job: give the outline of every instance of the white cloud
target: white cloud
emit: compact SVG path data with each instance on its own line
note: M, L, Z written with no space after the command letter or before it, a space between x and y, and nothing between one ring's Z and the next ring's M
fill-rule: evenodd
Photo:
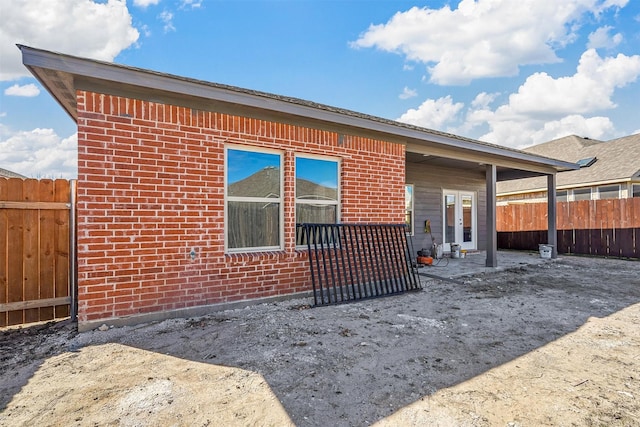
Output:
M446 96L435 100L429 99L424 102L416 109L410 109L396 120L402 122L436 130L443 130L444 125L455 120L460 110L464 107L464 103L453 103L451 96Z
M399 96L400 99L407 99L412 98L417 96L417 92L415 89L411 89L405 86L402 93Z
M201 7L202 5L202 0L182 0L181 4L181 8L187 8L196 9Z
M140 30L145 37L150 37L152 34L152 32L148 25L145 24L140 27Z
M588 48L598 49L599 48L611 49L617 46L622 42L623 37L619 32L611 37L609 33L613 28L609 26L604 26L591 33L588 38Z
M517 93L513 94L509 97L509 104L501 108L500 114L509 115L523 115L527 116L538 115L543 116L594 112L616 107L611 98L615 89L622 87L636 80L640 74L640 55L628 56L621 54L614 57L601 58L595 50L590 49L582 54L576 73L572 76L555 79L545 73L536 73L528 77Z
M459 114L465 106L461 103L456 103L449 97L426 101L417 109L408 110L399 120L405 122L434 129L445 130L458 134L469 134L480 129L484 132L478 139L501 145L519 148L573 134L598 139L605 139L617 136L613 122L599 112L617 107L613 100L614 91L637 80L640 75L640 55L628 56L620 54L614 57L601 58L594 49L584 51L574 75L554 78L545 73L537 73L529 76L516 92L509 95L506 102L492 107L500 93L480 93L472 100L463 117Z
M637 80L640 75L640 55L628 56L620 54L615 57L601 58L594 49L589 49L582 55L574 75L555 79L545 73L537 73L529 76L516 93L510 95L507 102L492 111L480 102L467 112L465 126L470 127L488 124L491 130L479 138L489 142L515 147L521 147L573 134L599 139L605 136L614 136L614 126L609 118L597 115L598 112L617 107L612 99L616 89L621 88Z
M448 5L438 9L412 7L409 11L396 13L386 24L372 25L351 46L358 48L375 48L404 55L408 60L427 64L431 82L439 84L467 84L476 78L517 75L520 65L560 62L554 50L575 41L580 20L587 13L598 15L608 8L625 6L628 0L609 1L597 0L566 0L561 2L532 0L462 0L453 11Z
M599 139L603 138L607 135L611 135L614 131L614 125L608 117L597 116L586 118L580 115L569 115L557 120L546 122L542 128L533 133L532 140L533 144L541 143L573 134L594 139Z
M555 120L546 121L534 120L510 120L492 121L491 126L491 131L479 138L481 140L515 148L523 148L530 145L537 144L573 134L594 139L606 139L614 134L614 125L608 117L597 116L588 118L581 115L568 115Z
M481 109L486 108L495 100L499 93L489 93L483 92L478 94L471 103L472 107Z
M75 178L77 174L77 133L65 139L57 135L53 129L42 129L38 128L31 131L10 132L6 127L0 125L0 167L34 178Z
M40 91L38 87L34 84L21 85L15 84L5 89L4 94L8 96L30 97L34 97L39 95Z
M595 3L594 14L598 18L602 12L611 7L622 8L626 6L629 2L629 0L603 0L605 1Z
M143 8L147 8L148 6L155 5L159 4L160 0L134 0L133 2L134 6Z
M166 11L161 12L158 17L164 24L163 28L165 33L176 30L175 26L173 24L173 19L174 15L170 12L165 10Z
M132 18L127 8L126 0L93 1L89 0L13 0L10 7L2 7L2 21L0 25L0 55L2 59L2 68L0 72L0 80L7 81L30 75L21 62L21 56L16 44L21 44L102 60L111 61L123 50L138 41L139 33L132 25Z

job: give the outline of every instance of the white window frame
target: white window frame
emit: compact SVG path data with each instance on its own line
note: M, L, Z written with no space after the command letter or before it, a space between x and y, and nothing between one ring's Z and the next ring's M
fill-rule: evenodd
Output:
M295 224L294 222L296 242L298 238L297 221L297 208L298 204L332 205L336 205L336 224L341 223L341 203L342 199L341 192L341 174L342 162L341 158L329 156L316 155L307 153L294 153L294 214ZM298 158L303 158L313 160L327 161L337 163L337 201L328 200L306 199L297 199L297 183L298 171L295 167ZM302 245L296 245L297 248L301 248L306 247L306 243Z
M410 216L409 232L411 236L415 235L415 184L405 184L405 224L406 222L406 216L408 212ZM406 208L406 189L411 187L411 207L408 211Z
M631 187L631 191L630 198L636 197L640 197L640 184L638 183L632 183ZM639 196L635 196L636 191L638 191Z
M225 144L224 149L224 245L225 253L244 253L253 252L276 251L284 250L284 162L285 152L261 147L232 144ZM255 153L273 154L279 156L280 160L279 170L280 170L280 193L278 198L264 198L233 196L228 196L228 150L245 151ZM229 226L228 225L228 202L252 202L275 203L279 203L279 227L278 246L249 247L237 248L229 248L228 235Z
M295 188L297 184L297 170L294 171L294 186L296 197L295 198L295 205L302 204L329 205L336 205L336 223L340 223L341 209L341 159L334 157L314 155L303 153L295 153L294 165L299 157L312 160L317 160L337 163L337 201L328 200L306 199L297 199L297 188ZM295 216L297 219L297 212Z

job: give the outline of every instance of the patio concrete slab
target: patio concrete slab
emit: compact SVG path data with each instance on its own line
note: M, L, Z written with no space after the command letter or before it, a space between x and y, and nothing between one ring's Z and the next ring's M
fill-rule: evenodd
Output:
M426 279L431 278L454 279L481 273L487 273L501 271L522 266L539 264L547 262L553 262L553 260L546 259L542 259L539 252L516 251L498 251L497 257L498 261L498 267L486 267L486 251L468 252L464 258L452 258L446 257L439 260L434 260L433 265L429 266L424 266L418 269L421 278Z

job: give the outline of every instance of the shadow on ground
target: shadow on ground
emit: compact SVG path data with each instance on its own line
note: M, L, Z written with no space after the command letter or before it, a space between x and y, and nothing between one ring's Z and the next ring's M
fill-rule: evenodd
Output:
M215 313L201 318L168 320L160 323L89 332L55 341L43 340L44 349L22 362L26 368L14 369L22 360L6 356L6 349L21 350L16 344L2 349L2 382L16 373L22 380L1 390L0 407L4 409L45 358L91 345L112 342L191 361L239 368L261 374L294 423L300 426L340 425L357 426L369 425L428 395L466 381L577 330L591 317L601 318L640 302L640 262L567 257L556 261L516 267L503 271L456 278L459 283L423 278L424 290L397 296L337 306L309 308L309 300L295 300ZM202 384L203 393L216 392L213 379L210 384ZM12 342L8 336L0 338Z

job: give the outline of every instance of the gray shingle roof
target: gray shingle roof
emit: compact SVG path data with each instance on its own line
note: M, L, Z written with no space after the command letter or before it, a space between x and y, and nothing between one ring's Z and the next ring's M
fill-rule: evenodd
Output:
M576 170L557 173L557 188L576 187L604 182L627 181L631 179L640 177L640 133L628 136L608 141L601 141L587 138L583 138L573 135L530 147L523 150L530 153L572 162L595 156L596 160L591 166ZM511 193L546 190L546 178L537 177L498 183L497 193Z
M22 53L23 63L69 114L77 121L76 89L106 91L111 94L145 99L219 112L333 131L342 134L361 136L405 144L420 154L430 154L460 160L463 153L470 163L494 164L499 167L498 174L512 172L524 175L545 173L576 168L574 164L464 137L300 99L184 77L123 65L89 59L18 45Z

